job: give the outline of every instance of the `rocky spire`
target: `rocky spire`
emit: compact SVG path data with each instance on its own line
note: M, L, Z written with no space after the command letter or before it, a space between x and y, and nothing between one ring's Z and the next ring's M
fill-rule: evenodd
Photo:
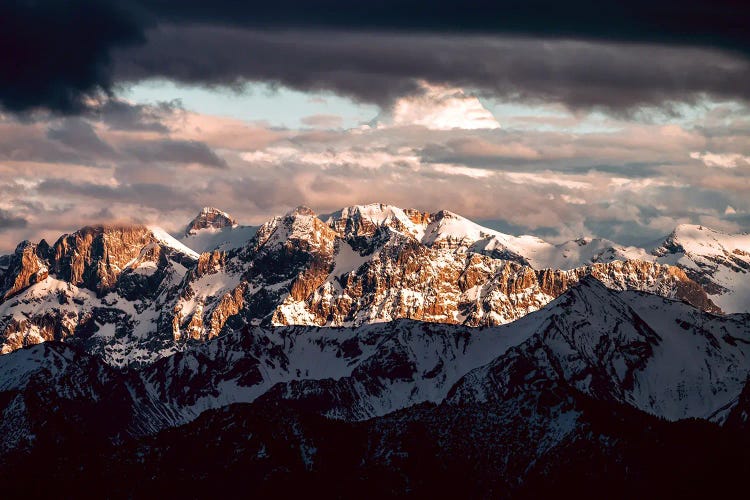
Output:
M225 212L213 207L204 207L201 211L188 225L185 232L186 236L193 234L200 230L208 228L218 229L235 226L238 224L234 218Z

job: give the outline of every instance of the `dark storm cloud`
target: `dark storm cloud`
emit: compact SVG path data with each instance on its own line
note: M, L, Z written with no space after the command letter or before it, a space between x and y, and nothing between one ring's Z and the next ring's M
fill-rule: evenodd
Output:
M695 100L707 94L720 99L750 99L750 61L714 50L631 44L610 44L570 41L549 42L542 39L475 36L453 36L295 31L291 32L242 30L209 26L176 27L170 26L149 32L145 46L117 53L117 78L133 81L156 76L192 84L235 85L247 80L274 83L305 91L331 91L363 101L386 105L397 97L421 91L419 80L455 86L474 88L489 95L509 99L562 102L573 108L603 107L620 112L644 106Z
M521 2L513 0L382 0L363 2L353 2L349 0L249 0L216 0L209 2L202 0L141 0L142 4L162 20L170 22L197 22L259 27L318 27L369 30L391 30L412 31L503 33L581 38L709 44L745 50L750 46L747 25L750 8L746 2L735 0L630 0L626 2L615 0L592 2L588 0L528 0Z
M0 105L11 111L25 111L39 107L47 108L66 113L80 112L85 106L85 99L94 93L109 90L111 83L111 74L109 70L110 52L113 47L136 42L141 39L145 25L136 16L134 10L125 3L117 0L3 0L0 4Z
M151 43L141 51L125 54L124 77L143 78L162 75L200 84L233 83L243 79L268 80L297 88L331 90L380 104L397 95L415 91L414 77L479 86L489 92L517 93L526 98L524 83L529 83L530 97L557 99L575 106L602 105L612 107L664 101L672 95L705 91L720 95L746 98L747 68L730 63L715 64L709 53L693 53L693 66L677 57L676 66L661 54L636 50L616 64L607 58L624 54L591 53L581 46L543 58L544 46L513 56L484 43L462 41L456 34L513 35L587 40L626 41L704 46L734 50L745 56L750 55L749 3L734 1L601 1L593 5L588 0L469 1L385 0L364 3L339 0L216 1L190 0L6 0L0 3L0 106L13 111L26 111L40 107L68 113L81 111L90 96L110 92L114 78L110 67L114 49L137 46L149 32ZM363 32L449 33L443 44L428 35L411 38L336 34L309 35L311 29ZM265 40L250 31L246 39L226 27L242 30L262 28L273 31L289 28L299 31L297 35L278 35L277 39ZM555 89L542 85L542 80L563 78ZM173 25L173 31L152 31L155 26ZM706 66L702 76L693 70L702 62ZM552 59L563 55L561 68ZM221 35L224 46L210 39Z
M145 163L154 162L187 163L195 163L214 168L223 168L227 166L226 162L204 143L196 141L165 139L144 142L146 141L122 147L124 152Z

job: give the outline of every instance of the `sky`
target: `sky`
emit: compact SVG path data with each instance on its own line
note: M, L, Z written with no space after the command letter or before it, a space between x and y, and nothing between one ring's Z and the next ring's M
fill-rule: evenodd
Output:
M22 239L53 239L87 224L103 222L155 223L177 232L204 206L220 207L246 224L256 224L304 204L323 214L349 205L379 202L429 211L447 209L511 234L534 234L555 242L584 236L605 237L624 244L642 244L668 234L678 223L695 223L730 232L750 231L750 7L743 1L559 1L413 0L366 2L327 0L278 0L274 2L227 0L10 0L0 3L0 239L0 252L10 252Z

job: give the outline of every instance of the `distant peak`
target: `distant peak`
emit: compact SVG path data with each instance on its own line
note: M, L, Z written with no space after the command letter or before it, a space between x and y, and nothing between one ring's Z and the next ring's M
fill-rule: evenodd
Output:
M704 225L692 224L685 223L677 225L671 234L672 236L679 235L685 235L707 233L713 233L726 234Z
M443 209L433 215L434 220L449 219L463 219L463 217L455 213L448 210Z
M667 237L665 241L665 245L674 244L678 242L688 242L694 240L703 240L707 238L711 238L724 234L702 225L690 224L678 224L675 228Z
M202 208L198 215L188 224L185 233L187 235L193 234L202 229L220 229L226 227L232 227L238 224L236 220L227 213L213 207L206 206Z
M310 216L315 216L316 214L312 209L306 206L300 205L295 208L287 213L288 216L295 216L299 215Z
M677 225L673 231L673 233L677 233L687 231L698 231L706 229L703 226L694 224L682 223L684 224L681 224Z

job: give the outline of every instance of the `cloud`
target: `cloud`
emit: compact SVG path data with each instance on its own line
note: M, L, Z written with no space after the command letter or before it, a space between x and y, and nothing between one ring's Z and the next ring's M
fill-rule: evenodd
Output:
M465 129L469 130L478 129L500 129L500 125L492 114L481 103L478 98L466 94L462 89L431 85L424 81L420 83L421 93L417 95L399 98L383 113L376 120L378 127L414 125L437 130Z
M750 61L739 56L711 49L615 43L467 35L451 35L302 31L263 31L202 25L198 26L164 26L147 32L147 43L142 46L118 52L116 58L117 79L128 81L159 77L190 84L236 86L246 81L271 83L309 92L330 91L387 108L403 96L425 96L428 92L422 82L450 88L469 88L500 99L533 102L560 102L573 109L600 108L616 114L634 113L646 106L666 106L684 102L694 102L708 95L718 99L749 99L750 89L744 82L750 80ZM245 54L263 54L263 57L246 57Z
M320 114L308 116L301 118L301 123L306 126L314 128L326 129L339 128L343 125L343 119L340 115Z
M43 181L36 187L36 191L41 194L58 196L73 197L88 201L99 200L109 203L119 202L137 205L141 204L165 210L171 210L178 208L192 207L192 203L189 197L185 196L186 193L165 184L141 184L119 185L106 185L83 181L77 182L61 179L50 179Z
M61 123L50 128L47 133L48 138L59 142L69 147L98 156L112 157L116 155L112 147L101 139L97 134L91 124L80 118L68 118Z
M91 108L91 117L102 121L110 130L129 131L139 131L165 133L169 131L163 122L164 118L180 110L180 103L176 101L168 102L161 102L155 105L149 105L137 104L114 98L106 99L98 105Z
M746 4L730 0L699 0L685 3L675 0L644 1L634 0L626 5L616 0L605 0L597 3L598 9L591 9L591 3L585 0L556 1L552 0L537 0L529 2L470 0L381 0L364 4L333 0L279 0L272 2L253 0L238 2L234 0L217 0L208 5L202 0L182 0L177 10L170 0L141 0L141 4L163 21L175 23L204 23L271 28L306 27L335 28L356 31L388 30L446 32L509 33L553 37L558 36L578 38L687 43L707 43L742 50L748 47L746 24L750 10Z
M25 228L28 224L27 220L21 217L14 216L8 212L4 210L0 210L0 232L5 231L9 229L21 228Z
M704 165L708 167L731 168L735 168L739 166L750 166L750 157L735 153L729 153L719 154L708 152L691 152L690 157L697 160L702 161Z
M517 233L533 233L557 240L595 235L630 244L651 240L668 233L677 222L688 222L750 230L750 179L747 165L712 169L708 176L703 161L689 157L688 151L709 152L714 155L748 154L750 134L744 125L746 110L713 112L723 104L694 109L696 126L638 122L592 114L556 112L561 120L575 120L577 128L570 130L566 126L538 128L514 127L515 118L506 112L501 129L435 129L415 125L361 126L350 129L276 129L263 124L193 113L178 107L142 106L132 113L150 118L158 127L117 127L105 113L31 121L0 117L0 208L15 224L0 233L0 248L10 252L21 239L57 238L59 234L101 219L158 223L170 230L180 229L203 205L217 205L245 223L260 223L303 202L322 213L353 204L383 202L433 211L446 208L477 220L490 220ZM109 157L98 142L106 144L114 153Z
M36 1L8 0L0 3L0 44L3 54L0 60L0 106L8 110L19 112L43 107L65 113L76 113L86 109L86 99L99 93L105 93L111 88L110 52L113 47L128 45L142 40L144 25L137 17L133 9L116 0L42 0Z
M150 141L141 141L122 146L125 152L144 163L159 162L182 163L189 164L193 163L216 168L225 168L227 165L225 160L217 155L211 148L204 143L190 140L161 139Z
M102 96L110 96L121 79L131 81L160 76L201 85L241 85L245 80L275 83L298 89L332 91L368 102L392 103L396 98L419 93L419 80L455 87L475 87L496 96L556 100L574 107L602 106L615 111L694 97L702 93L746 99L750 37L747 28L750 6L731 0L680 2L675 0L622 2L611 0L598 3L596 10L585 0L517 2L395 0L361 3L331 0L218 1L184 0L176 9L173 0L9 0L0 3L0 42L4 56L0 61L0 106L16 113L43 108L65 113L80 113ZM688 47L704 47L737 53L736 58L722 52Z

